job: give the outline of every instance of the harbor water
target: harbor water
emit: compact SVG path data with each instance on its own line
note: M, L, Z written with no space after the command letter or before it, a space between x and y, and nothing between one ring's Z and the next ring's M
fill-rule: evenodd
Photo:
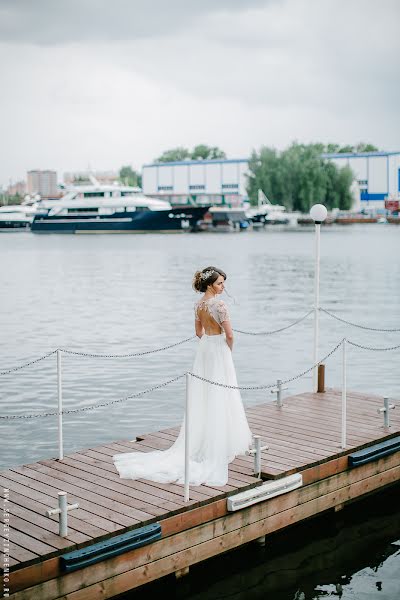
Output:
M171 345L195 334L193 306L197 296L190 287L194 270L213 264L228 273L224 297L229 307L234 328L253 333L268 332L288 326L312 309L314 298L314 228L285 230L277 228L231 234L133 235L34 235L28 232L0 234L0 271L1 275L0 314L1 326L0 371L5 372L60 348L87 354L62 354L62 377L64 410L83 409L64 415L64 453L121 439L133 439L139 434L176 425L182 420L184 399L184 378L137 398L122 400L127 396L140 392L184 373L191 366L197 340L192 340L164 351L131 358L97 358L90 354L114 355L143 352ZM400 293L399 228L385 224L322 227L320 306L349 322L379 329L400 329ZM234 357L240 385L273 384L278 379L291 379L313 365L313 318L312 314L296 325L278 333L263 335L235 334ZM0 415L31 415L57 411L57 385L56 354L29 366L0 376ZM0 421L0 468L57 456L57 416ZM347 389L386 395L395 400L400 398L399 351L373 351L349 346L347 355ZM400 345L400 332L372 331L348 325L322 312L320 316L320 358L328 354L343 337L370 348ZM326 360L326 386L341 388L341 348ZM270 389L242 392L245 406L274 400ZM311 377L309 373L288 383L287 395L312 390ZM387 581L399 571L398 551L387 556ZM376 596L363 596L362 585L358 595L342 597L395 599L388 586L376 591ZM338 594L327 584L319 596L307 595L306 599ZM400 538L393 519L393 543ZM98 403L107 405L93 410L82 410ZM293 598L276 594L272 598Z

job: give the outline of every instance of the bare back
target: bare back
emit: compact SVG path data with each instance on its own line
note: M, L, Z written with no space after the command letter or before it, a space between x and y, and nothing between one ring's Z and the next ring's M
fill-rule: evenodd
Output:
M213 298L206 300L202 299L195 304L195 312L196 320L200 322L205 331L206 335L220 335L223 331L221 323L229 319L228 312L225 303L221 300Z

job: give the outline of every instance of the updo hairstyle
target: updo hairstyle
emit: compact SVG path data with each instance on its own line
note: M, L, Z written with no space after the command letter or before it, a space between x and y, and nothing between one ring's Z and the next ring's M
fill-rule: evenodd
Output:
M194 275L192 285L194 290L198 292L202 293L206 291L208 286L213 284L217 280L219 276L223 276L224 280L228 279L225 272L213 266L209 266L200 271L196 271ZM212 273L205 279L201 276L208 271Z

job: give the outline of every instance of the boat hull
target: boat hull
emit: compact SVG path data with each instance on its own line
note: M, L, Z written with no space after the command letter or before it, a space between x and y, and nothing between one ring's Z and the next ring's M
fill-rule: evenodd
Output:
M24 230L29 228L31 224L31 220L0 220L0 231L5 230L9 231L12 230Z
M52 215L36 215L31 226L32 233L64 233L68 234L103 233L138 233L161 232L186 232L199 230L198 223L203 217L209 207L180 207L166 210L154 211L131 211L117 212L112 215Z

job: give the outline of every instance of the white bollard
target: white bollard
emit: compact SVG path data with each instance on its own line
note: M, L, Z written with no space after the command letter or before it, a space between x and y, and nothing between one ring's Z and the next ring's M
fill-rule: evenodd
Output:
M61 350L57 348L57 379L58 401L58 440L59 460L63 460L63 426L62 403L62 371Z
M189 480L190 476L189 471L189 460L190 456L189 443L189 394L190 376L187 372L185 378L186 382L185 405L185 462L184 485L184 501L187 502L189 501Z
M342 357L342 413L341 415L342 419L341 428L341 446L343 450L346 446L347 440L346 424L347 426L347 396L346 365L346 344L347 340L343 338L342 347L343 352Z
M68 511L79 507L79 504L77 503L70 505L67 504L67 492L58 492L58 502L59 506L55 509L50 509L45 512L48 517L58 514L59 516L59 535L62 537L67 537L68 533L67 518Z

